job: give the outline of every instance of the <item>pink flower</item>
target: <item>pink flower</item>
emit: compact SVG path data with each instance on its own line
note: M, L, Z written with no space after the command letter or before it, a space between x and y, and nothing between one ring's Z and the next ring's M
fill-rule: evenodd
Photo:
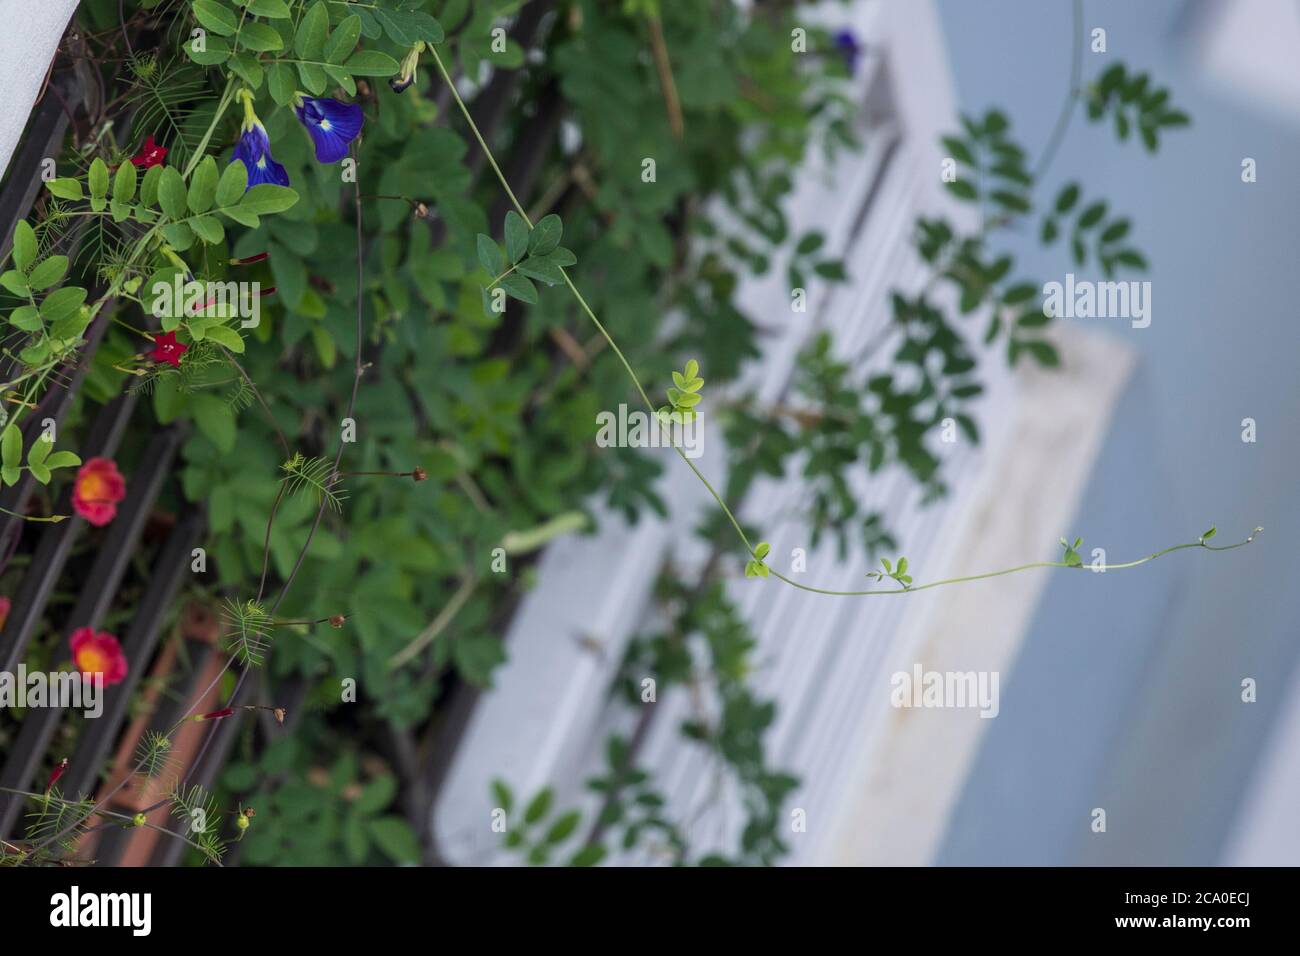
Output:
M11 599L6 596L0 596L0 632L2 632L7 621L12 605Z
M114 462L108 459L96 457L89 460L79 469L74 485L72 500L74 510L89 523L97 527L107 524L115 517L117 504L125 497L125 481Z
M105 631L95 632L91 627L82 627L73 632L70 642L75 665L83 676L102 674L105 686L121 682L127 674L128 665L117 638Z

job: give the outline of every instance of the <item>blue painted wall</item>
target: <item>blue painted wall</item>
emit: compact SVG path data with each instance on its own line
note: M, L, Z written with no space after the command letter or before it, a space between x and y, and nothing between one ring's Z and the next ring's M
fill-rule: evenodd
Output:
M1118 59L1151 72L1195 120L1190 129L1169 133L1155 158L1135 142L1117 143L1109 126L1087 124L1080 112L1048 177L1047 194L1074 178L1134 220L1136 241L1152 262L1153 321L1142 331L1113 320L1091 320L1138 351L1141 364L1118 410L1072 531L1116 562L1186 539L1217 523L1221 540L1238 539L1259 523L1268 530L1252 547L1226 555L1178 554L1140 569L1087 578L1059 576L1049 585L1013 674L1003 676L1003 700L948 828L940 863L1028 863L1207 864L1216 862L1293 667L1300 630L1300 513L1297 436L1300 431L1300 314L1300 129L1235 98L1200 73L1184 40L1197 6L1173 0L1086 0L1084 28L1106 27L1108 54L1084 54L1085 81ZM1066 0L939 0L961 109L1005 108L1031 154L1046 142L1068 83L1071 12ZM1059 248L1044 253L1029 236L1009 242L1027 273L1060 281L1070 269ZM1240 702L1240 680L1249 676L1259 681L1260 703ZM1242 184L1239 163L1247 155L1258 161L1258 183ZM1258 443L1242 444L1240 421L1249 416L1258 422ZM1107 833L1090 833L1091 808L1107 809Z

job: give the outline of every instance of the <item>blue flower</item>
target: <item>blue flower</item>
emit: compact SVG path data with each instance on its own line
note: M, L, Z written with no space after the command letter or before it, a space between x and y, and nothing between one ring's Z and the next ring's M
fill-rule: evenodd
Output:
M844 59L850 75L855 74L857 62L864 49L853 32L847 29L843 29L836 32L833 37L835 45Z
M244 129L233 151L232 162L236 160L242 161L248 172L247 188L264 183L269 183L281 186L288 186L290 182L289 177L284 167L271 157L269 138L261 122L255 122L252 126Z
M271 155L269 138L252 105L253 97L251 91L243 90L237 95L244 100L244 118L239 139L233 151L231 162L242 161L248 173L246 190L255 185L266 183L287 187L290 181L287 173L282 165L274 161Z
M364 118L362 107L356 104L346 104L334 99L303 96L295 106L295 112L314 142L317 161L324 163L335 163L348 154L348 145L360 132Z

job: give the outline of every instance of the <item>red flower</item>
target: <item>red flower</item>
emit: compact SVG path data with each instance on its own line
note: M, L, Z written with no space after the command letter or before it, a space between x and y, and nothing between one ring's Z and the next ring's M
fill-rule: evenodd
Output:
M90 524L99 527L111 521L116 513L116 504L125 497L125 481L112 460L97 457L89 460L79 469L74 486L72 500L74 510Z
M147 169L151 167L163 164L168 149L155 143L153 136L149 133L139 153L131 159L132 164L140 168Z
M102 674L105 686L121 682L127 674L128 666L117 637L103 631L95 632L91 627L81 627L71 635L71 646L75 665L83 676Z
M56 767L49 778L45 792L47 796L52 790L55 784L59 780L66 770L69 762L65 756Z
M179 367L181 355L188 350L188 346L181 344L177 341L175 332L169 332L158 336L154 340L155 347L149 354L149 358L157 362L164 362L175 367Z
M233 708L229 707L223 709L201 715L195 715L191 720L202 721L212 719L221 719L232 715L234 712Z
M7 621L11 609L12 603L10 598L6 596L0 596L0 632L2 632Z

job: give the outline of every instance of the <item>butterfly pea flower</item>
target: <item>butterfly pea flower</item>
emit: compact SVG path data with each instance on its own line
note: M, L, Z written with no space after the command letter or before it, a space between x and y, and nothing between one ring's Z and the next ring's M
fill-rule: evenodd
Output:
M362 108L356 104L347 104L331 98L321 98L308 96L298 93L294 102L295 112L313 140L317 161L323 163L335 163L348 154L348 145L360 132L364 118Z
M417 79L417 71L420 55L425 49L425 42L417 41L411 48L402 60L401 67L398 75L389 79L389 87L396 93L401 93L415 83Z
M835 45L840 54L844 59L850 75L856 74L857 63L864 49L857 37L851 30L841 29L834 34L833 39Z
M253 94L245 89L238 94L243 99L245 112L239 139L234 149L231 162L241 161L248 172L247 188L260 184L268 183L281 186L289 186L290 179L283 166L271 157L269 138L263 125L254 111L252 104Z

